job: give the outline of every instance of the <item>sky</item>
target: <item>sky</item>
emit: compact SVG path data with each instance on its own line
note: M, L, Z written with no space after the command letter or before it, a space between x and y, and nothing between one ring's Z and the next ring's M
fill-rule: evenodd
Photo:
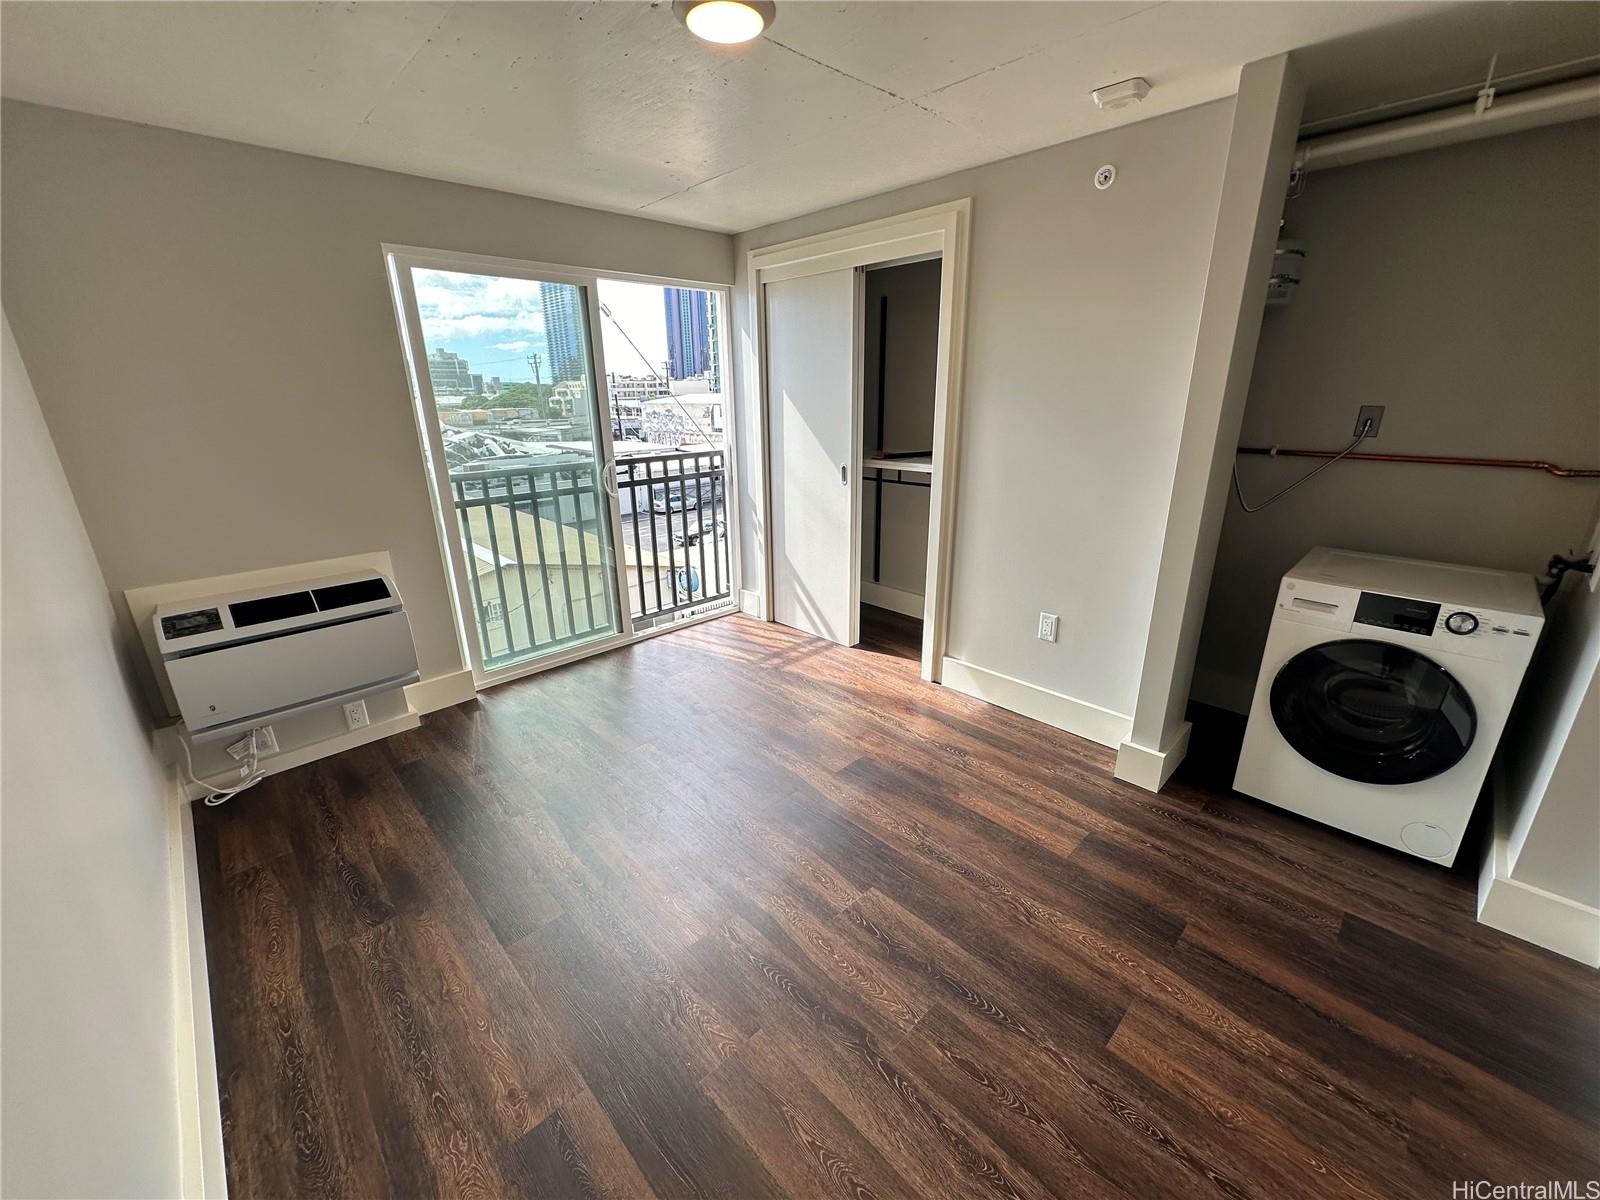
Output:
M488 377L498 375L504 382L531 381L532 373L526 358L531 352L542 355L544 382L550 382L540 286L560 286L526 280L418 269L413 277L427 351L445 349L468 358L472 370ZM661 370L668 354L662 286L603 280L599 284L599 301L611 310L614 320L601 316L605 370L626 375L642 375Z

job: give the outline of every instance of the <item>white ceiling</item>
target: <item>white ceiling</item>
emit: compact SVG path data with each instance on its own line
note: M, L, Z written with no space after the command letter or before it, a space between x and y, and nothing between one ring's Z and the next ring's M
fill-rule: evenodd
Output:
M731 51L699 43L662 3L102 3L8 0L0 8L0 91L6 96L352 162L727 231L741 230L1227 95L1243 62L1307 46L1311 120L1480 80L1492 52L1507 73L1600 54L1600 6L1590 3L1266 2L1262 3L852 2L781 1L768 37ZM1147 76L1154 91L1142 105L1113 115L1092 106L1090 89L1134 75Z

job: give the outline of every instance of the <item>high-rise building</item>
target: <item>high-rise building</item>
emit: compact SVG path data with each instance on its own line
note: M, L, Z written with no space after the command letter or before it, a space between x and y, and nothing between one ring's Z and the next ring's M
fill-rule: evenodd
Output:
M439 348L427 354L427 367L432 390L435 396L444 395L458 396L475 394L472 374L467 358Z
M578 286L546 283L540 286L547 346L550 358L550 383L585 380L588 374L584 341L584 315L582 309L582 291Z
M718 297L704 292L707 300L707 347L705 372L710 392L721 393L721 374L719 328L720 303Z
M705 374L708 368L710 327L708 313L709 294L695 289L671 287L664 289L664 295L670 378L680 380Z

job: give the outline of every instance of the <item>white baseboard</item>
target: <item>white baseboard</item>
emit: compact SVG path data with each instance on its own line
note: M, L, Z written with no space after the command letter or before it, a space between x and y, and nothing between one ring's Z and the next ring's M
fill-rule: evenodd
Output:
M476 689L470 668L426 678L404 688L407 704L414 714L421 715L465 702L476 696Z
M863 579L860 586L860 598L863 603L882 608L911 617L923 619L925 610L925 599L923 595Z
M1510 878L1508 820L1496 788L1494 831L1480 871L1478 895L1478 920L1491 927L1593 967L1600 967L1600 910Z
M1115 777L1151 792L1159 792L1186 755L1191 732L1190 722L1185 721L1160 750L1154 750L1131 741L1124 741L1119 745L1114 773Z
M1131 717L950 657L944 657L941 666L940 681L944 686L1114 749L1127 735L1131 726Z
M761 618L760 592L746 589L738 589L738 605L740 612L747 616L757 619Z
M220 1098L192 813L173 777L175 798L171 808L171 884L170 888L175 1008L175 1044L179 1098L181 1186L185 1200L225 1200L228 1193L225 1167Z

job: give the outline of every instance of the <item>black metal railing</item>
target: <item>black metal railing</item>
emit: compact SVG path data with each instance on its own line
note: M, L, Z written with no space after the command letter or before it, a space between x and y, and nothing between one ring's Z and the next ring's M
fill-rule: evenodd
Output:
M729 598L732 591L728 542L725 451L709 449L620 458L616 465L616 484L629 560L630 603L635 621L653 619Z
M614 549L604 488L595 463L583 460L491 470L456 470L448 477L467 559L473 614L487 667L494 667L620 629L614 609L616 553L626 564L627 599L635 625L729 598L732 590L728 541L724 451L709 449L624 458L616 464L613 487L621 518L623 545Z
M467 560L475 619L486 666L492 667L618 629L613 608L612 561L604 550L610 539L595 463L574 462L487 471L454 471L449 478Z
M622 538L629 554L629 599L635 622L651 620L733 596L728 545L728 504L725 457L721 449L621 457L616 465L616 488L622 515Z

